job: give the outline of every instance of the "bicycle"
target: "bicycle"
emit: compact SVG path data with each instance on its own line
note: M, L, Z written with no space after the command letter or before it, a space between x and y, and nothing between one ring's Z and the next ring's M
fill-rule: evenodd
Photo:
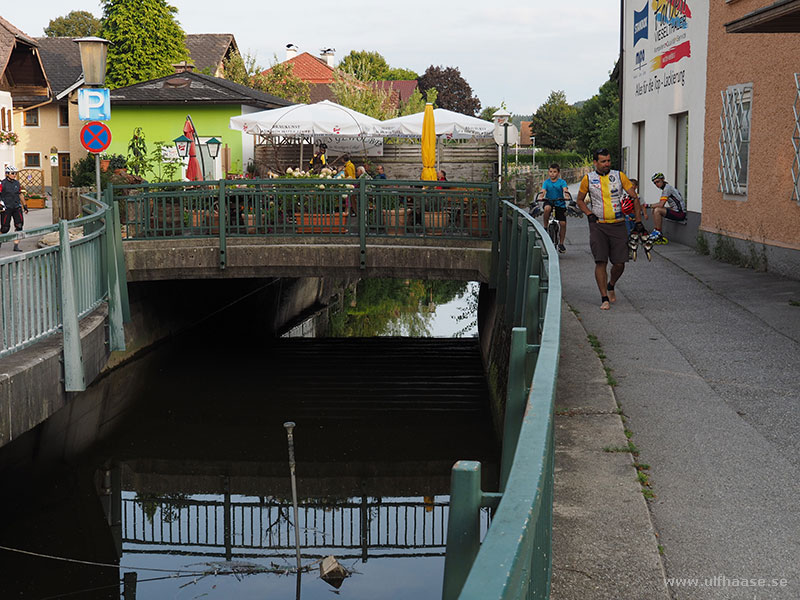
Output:
M560 247L560 225L558 221L555 217L555 210L551 210L546 229L551 240L560 253L565 252ZM529 212L535 219L544 213L544 209L538 204L544 200L540 198L531 206ZM577 208L577 204L571 199L571 195L566 191L567 199L567 214L569 214L570 206L574 203L575 209L583 217L583 213Z

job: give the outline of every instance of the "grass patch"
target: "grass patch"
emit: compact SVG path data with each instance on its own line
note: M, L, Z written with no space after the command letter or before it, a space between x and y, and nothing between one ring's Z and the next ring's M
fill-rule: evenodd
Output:
M699 254L704 255L710 255L710 249L708 241L705 236L703 232L698 231L695 242L696 242L696 250Z
M793 300L789 300L789 305L797 307L800 307L800 301L795 300L791 299Z
M628 443L628 450L634 457L638 457L640 453L639 449L638 448L633 442L629 440Z
M609 386L613 387L617 385L618 383L611 373L612 373L612 369L609 368L604 366L604 368L606 375L606 380Z
M568 310L571 312L576 315L576 316L580 314L580 311L568 303L567 302Z
M659 545L657 546L659 554L663 556L664 554L664 549L663 545Z
M641 491L646 500L650 500L654 499L656 497L655 494L651 488L647 487L643 487Z
M727 263L746 268L751 268L755 270L763 271L767 271L767 264L766 247L762 245L760 253L752 242L747 241L747 252L740 251L733 239L725 236L717 235L716 241L712 253L713 258Z

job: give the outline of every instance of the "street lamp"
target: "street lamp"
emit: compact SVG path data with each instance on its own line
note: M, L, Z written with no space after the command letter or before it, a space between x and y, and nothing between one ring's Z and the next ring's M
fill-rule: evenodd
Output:
M186 136L182 134L181 136L173 140L175 144L178 156L182 159L186 158L189 152L189 148L192 140Z
M107 61L107 48L111 41L98 37L86 37L73 40L79 45L79 49L84 77L84 85L91 87L103 87L105 80ZM101 195L100 153L95 153L96 187L97 200L100 201Z
M492 118L495 125L495 140L498 141L498 146L500 146L497 136L500 127L503 127L503 132L502 155L503 159L502 163L503 169L503 180L505 185L505 179L507 176L507 157L508 135L508 127L510 123L511 114L506 110L502 108L494 113ZM498 170L499 170L501 165L499 163ZM500 159L500 152L499 155L499 162L501 162Z
M98 37L86 37L73 40L79 45L79 49L84 77L84 85L92 87L103 87L105 83L105 79L107 62L107 48L111 41Z
M208 149L209 155L212 159L216 159L218 157L220 149L222 142L213 136L212 138L205 143Z

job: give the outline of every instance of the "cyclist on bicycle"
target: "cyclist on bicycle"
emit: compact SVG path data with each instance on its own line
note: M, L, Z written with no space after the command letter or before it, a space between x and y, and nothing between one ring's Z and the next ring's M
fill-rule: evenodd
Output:
M564 244L566 233L566 201L568 197L568 187L566 181L560 177L560 167L556 162L549 165L548 173L549 179L545 180L542 185L542 189L539 195L539 200L544 202L543 213L543 223L546 230L548 228L549 220L552 211L555 210L555 218L558 222L560 226L559 237L557 248L559 253L567 252Z

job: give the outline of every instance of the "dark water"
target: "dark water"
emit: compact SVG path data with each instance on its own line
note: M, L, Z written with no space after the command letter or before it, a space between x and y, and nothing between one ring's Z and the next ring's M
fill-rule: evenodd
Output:
M484 466L484 489L494 489L498 459L476 339L469 327L473 295L458 287L398 282L365 288L342 300L340 314L329 316L328 330L347 335L370 333L358 338L284 339L253 343L245 330L234 336L202 328L162 346L96 383L91 390L43 426L0 451L0 479L2 483L0 545L17 551L0 550L0 598L119 598L124 574L137 573L136 598L297 598L295 535L285 421L296 421L294 432L302 561L301 598L328 598L333 593L346 598L440 598L444 559L450 467L458 459L480 460ZM319 578L319 560L334 554L349 575L338 590ZM467 335L459 339L378 338L404 332L419 335Z

